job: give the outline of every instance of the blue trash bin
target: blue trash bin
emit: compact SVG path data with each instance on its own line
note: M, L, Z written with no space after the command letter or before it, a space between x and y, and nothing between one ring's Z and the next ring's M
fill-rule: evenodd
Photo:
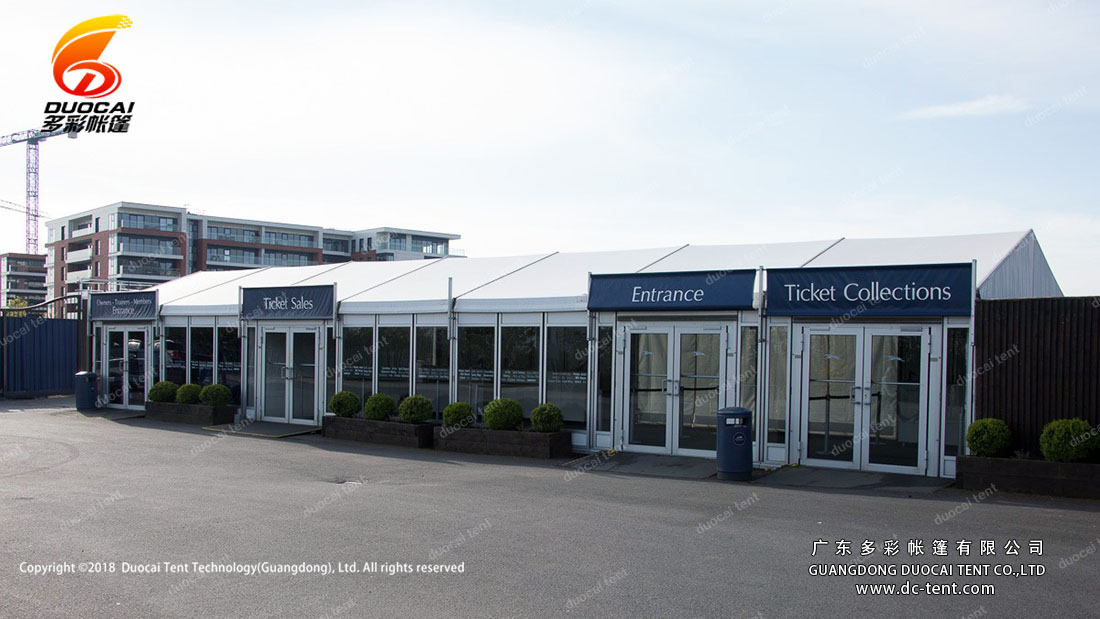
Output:
M98 408L97 397L97 373L89 371L82 371L75 374L74 381L75 379L74 390L77 410L89 410Z
M717 463L717 478L723 480L748 481L752 476L752 447L753 443L752 426L752 410L742 407L720 409L717 414L717 443L716 447Z

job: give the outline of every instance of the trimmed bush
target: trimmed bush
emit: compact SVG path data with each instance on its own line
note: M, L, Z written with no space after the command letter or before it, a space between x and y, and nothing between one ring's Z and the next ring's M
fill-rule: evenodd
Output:
M430 399L421 395L412 395L403 400L398 408L398 415L400 420L407 423L423 423L433 418L435 414L434 405Z
M1046 460L1056 462L1084 462L1092 460L1100 455L1100 432L1083 419L1076 418L1056 420L1052 421L1045 425L1039 439L1041 451Z
M396 411L396 405L392 397L383 393L376 393L367 398L364 407L364 415L367 419L384 421L389 419Z
M1011 431L1003 420L990 418L976 420L969 426L966 437L967 443L972 454L981 457L997 457L1006 455L1011 449Z
M337 393L329 400L329 410L341 417L351 417L361 410L362 403L359 397L354 393L345 390Z
M154 402L163 403L171 403L176 401L176 395L178 388L176 384L170 381L160 381L153 385L149 392L149 400Z
M558 407L551 403L543 403L532 410L530 418L532 429L538 432L555 432L560 430L564 424L563 416L561 411Z
M496 430L517 430L523 421L523 412L521 404L514 399L500 398L487 404L483 413L485 423L488 428Z
M200 400L204 405L211 406L226 406L231 402L232 396L231 390L225 384L213 384L203 387L200 393Z
M464 427L473 425L476 420L475 412L472 406L465 402L453 402L443 409L442 417L443 423L448 426L459 426Z
M178 388L176 392L175 401L181 404L199 404L202 388L199 384L184 384Z

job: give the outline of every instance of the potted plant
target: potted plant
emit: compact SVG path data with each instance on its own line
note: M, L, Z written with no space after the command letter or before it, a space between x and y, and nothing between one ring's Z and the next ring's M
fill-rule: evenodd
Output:
M227 386L219 384L208 385L204 387L196 384L189 384L178 386L169 381L162 381L155 384L150 390L146 406L146 418L160 421L206 425L217 425L231 423L236 419L237 407L230 404L232 397L231 392Z
M971 454L957 458L956 485L969 489L982 489L992 487L998 490L1047 494L1085 498L1100 498L1100 486L1096 480L1100 478L1100 429L1081 419L1060 419L1046 423L1040 435L1040 446L1044 460L1023 457L1013 458L1005 457L1011 448L1011 433L1003 421L995 419L982 419L973 423L967 432L967 441Z
M516 400L504 398L490 402L483 411L484 427L475 427L472 407L465 403L454 403L444 410L444 425L435 429L435 445L438 449L471 453L542 458L557 458L572 455L571 433L561 430L563 421L560 409L552 404L546 402L532 410L530 428L523 428L524 417L522 407Z
M382 443L409 447L432 448L432 424L428 422L434 417L434 406L430 399L416 395L405 398L398 407L391 396L380 393L369 396L363 407L361 416L356 416L359 412L359 398L350 392L342 391L332 397L329 408L336 414L323 419L323 432L326 437L365 442Z

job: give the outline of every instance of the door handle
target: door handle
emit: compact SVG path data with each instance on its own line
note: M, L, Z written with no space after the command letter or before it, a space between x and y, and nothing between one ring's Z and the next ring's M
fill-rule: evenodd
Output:
M857 400L856 396L856 392L862 390L862 387L853 385L849 391L849 400L853 405L862 404L862 398Z
M674 385L675 381L672 379L665 379L665 384L664 393L667 395L673 395L674 393L673 388L674 390Z

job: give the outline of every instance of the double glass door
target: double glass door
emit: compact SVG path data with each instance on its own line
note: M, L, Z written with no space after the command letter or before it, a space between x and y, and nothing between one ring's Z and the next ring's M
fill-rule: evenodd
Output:
M261 399L258 403L263 421L287 422L316 425L318 420L320 393L318 371L319 330L315 329L263 328L261 338L261 372L259 378L261 387L258 391Z
M105 361L106 391L99 398L105 405L140 408L144 406L147 380L147 345L149 340L147 330L143 328L106 328L106 349L101 358Z
M892 472L920 473L925 465L926 447L929 329L920 327L869 327L805 328L803 342L802 459L809 464Z
M710 326L659 326L627 329L627 349L628 367L622 432L625 444L633 451L695 455L713 455L716 445L716 413L725 401L726 351L726 329L720 325Z

